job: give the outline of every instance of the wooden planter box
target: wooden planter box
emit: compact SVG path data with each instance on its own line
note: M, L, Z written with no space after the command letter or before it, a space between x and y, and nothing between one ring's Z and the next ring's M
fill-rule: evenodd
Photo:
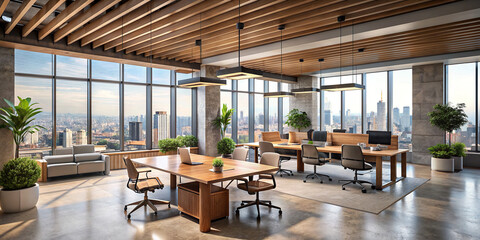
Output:
M178 209L182 212L198 219L199 217L199 182L190 182L186 183L178 184ZM229 190L213 185L211 187L211 219L213 220L228 217L229 215Z

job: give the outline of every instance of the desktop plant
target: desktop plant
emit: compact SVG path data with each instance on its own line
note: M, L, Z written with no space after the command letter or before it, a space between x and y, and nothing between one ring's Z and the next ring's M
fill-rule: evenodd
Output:
M300 133L301 129L307 128L311 126L311 122L307 115L307 113L299 110L297 109L293 109L288 113L287 117L287 121L284 123L291 127L297 129Z
M15 158L19 158L19 147L28 133L32 134L41 129L46 129L39 125L31 124L35 120L35 116L41 113L41 108L33 107L39 103L32 103L30 98L24 98L18 97L19 102L16 106L6 99L4 99L8 106L0 108L0 128L6 128L12 132L15 144Z
M214 120L213 120L212 124L216 127L220 128L221 132L221 137L222 139L225 138L226 131L231 122L232 114L233 116L234 109L228 109L227 105L225 104L223 104L222 110L220 116L219 116Z
M222 159L220 158L215 158L213 161L212 165L213 167L214 172L222 172L223 170L224 163Z
M222 157L230 157L230 156L233 152L235 148L235 142L230 138L224 138L218 142L217 145L217 152L220 154L222 154Z

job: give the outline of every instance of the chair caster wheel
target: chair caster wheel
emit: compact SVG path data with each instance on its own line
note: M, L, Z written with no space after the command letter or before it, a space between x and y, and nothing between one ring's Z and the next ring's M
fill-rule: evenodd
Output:
M329 177L329 181L332 181L331 177L330 179Z
M366 193L367 192L366 189L362 189L362 193Z
M239 210L237 210L235 211L236 215L239 215Z
M168 205L168 208L171 208L170 202Z
M241 206L244 206L244 203L241 203Z
M292 176L294 176L293 172L291 175Z
M154 215L157 215L157 212L154 212Z
M130 219L131 217L130 213L129 215L128 213L127 218Z
M344 186L343 188L342 186L342 190L345 190Z
M323 184L323 181L320 181L321 184Z
M372 189L376 189L376 188L373 184L371 187Z
M282 215L282 210L279 210L279 215Z
M257 216L257 221L261 219L260 216Z
M124 209L124 211L127 211L127 206L125 206Z

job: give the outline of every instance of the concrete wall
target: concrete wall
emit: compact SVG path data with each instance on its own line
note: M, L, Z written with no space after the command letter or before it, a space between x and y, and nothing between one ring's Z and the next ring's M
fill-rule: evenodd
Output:
M8 48L4 48L0 47L0 107L3 107L7 105L3 99L7 99L13 102L15 97L14 90L14 49ZM6 129L0 129L0 168L10 159L14 158L14 144L13 137L10 131Z
M444 77L444 67L442 63L434 64L415 66L413 68L413 97L412 102L413 106L412 125L412 141L413 151L412 162L414 163L430 165L431 159L430 161L431 156L428 152L427 148L436 144L445 142L445 132L431 125L428 118L427 113L432 111L435 104L443 104L444 95L443 97L444 87L443 81Z
M199 155L218 156L216 147L221 138L220 130L212 125L211 123L220 113L220 86L210 86L206 87L201 87L197 88L197 114L198 120L197 129L197 134L199 141ZM220 69L219 67L209 66L202 66L201 69L200 75L204 77L216 78L216 71Z
M289 110L295 109L295 108L300 110L306 112L312 123L311 128L318 130L320 129L319 122L319 108L318 103L319 93L309 93L307 94L298 94L294 97L290 97L290 103ZM310 88L312 87L319 88L318 84L318 80L316 77L308 76L300 76L296 84L292 84L289 90L299 88Z

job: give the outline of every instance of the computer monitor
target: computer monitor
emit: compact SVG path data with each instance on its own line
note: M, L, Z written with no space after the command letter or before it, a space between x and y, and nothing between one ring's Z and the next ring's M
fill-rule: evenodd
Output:
M314 131L313 134L312 140L315 141L319 141L326 142L327 140L327 135L328 135L327 131Z
M389 131L367 131L368 136L369 134L368 143L371 144L390 145L391 145L391 132Z

